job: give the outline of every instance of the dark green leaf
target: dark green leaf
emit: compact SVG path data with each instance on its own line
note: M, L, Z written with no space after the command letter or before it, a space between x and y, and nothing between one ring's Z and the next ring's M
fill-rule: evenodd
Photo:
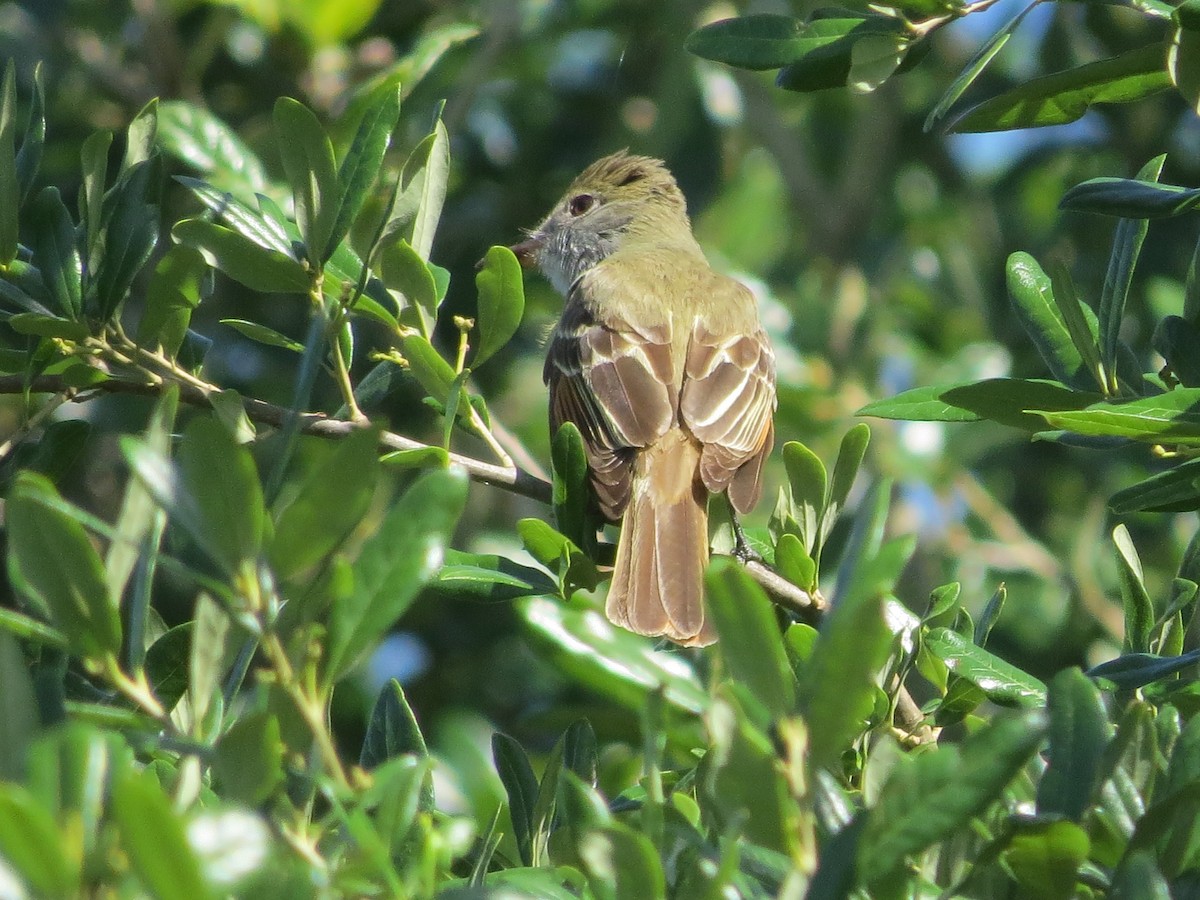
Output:
M779 87L789 90L805 92L846 85L852 76L855 48L860 40L871 37L874 44L878 38L898 38L905 36L903 25L898 19L882 15L854 16L835 10L835 17L814 19L806 24L804 52L779 71L776 82Z
M125 298L134 280L153 252L158 240L159 228L159 211L154 199L157 194L160 169L158 157L151 157L126 170L115 185L104 198L98 239L89 258L89 270L95 274L93 284L97 314L103 320L110 318Z
M581 435L574 423L565 422L552 439L552 455L554 476L552 501L558 530L586 552L594 550L596 542L596 523L592 514L592 499L588 464Z
M870 439L870 427L863 422L851 427L842 438L829 487L827 504L821 516L820 541L822 545L832 530L845 506L866 452Z
M131 121L126 131L125 151L120 171L124 172L149 159L155 150L158 119L158 99L154 98L147 102Z
M221 324L229 326L247 338L261 344L287 350L301 355L304 351L304 345L272 329L258 323L240 319L220 319Z
M20 147L17 151L15 159L16 174L23 203L30 196L41 162L44 149L46 132L45 99L43 84L42 63L38 62L34 68L33 88L27 124Z
M1200 662L1200 650L1193 650L1178 656L1164 657L1147 653L1129 653L1093 667L1087 671L1087 675L1097 679L1106 686L1110 685L1118 690L1133 690L1183 671Z
M954 833L999 798L1001 792L1039 747L1045 727L1038 712L999 717L957 746L944 746L918 755L908 763L894 768L870 813L858 846L858 873L863 882L870 884L894 872L907 857Z
M16 103L15 62L10 58L6 66L0 97L0 270L7 266L17 257L19 224L18 213L20 208L21 192L16 165Z
M99 556L81 525L52 502L59 500L56 489L42 476L26 471L18 474L6 505L9 573L15 587L69 639L72 653L96 660L114 656L120 651L122 632L115 599L109 596L103 566Z
M19 334L35 335L40 337L57 338L75 342L83 342L90 334L90 329L85 322L42 315L34 313L19 313L8 318L7 324Z
M517 521L517 531L526 550L541 564L559 575L564 581L568 594L577 589L594 590L601 580L595 562L572 541L539 519L528 518Z
M1200 109L1200 67L1197 63L1197 55L1200 50L1200 24L1197 20L1194 3L1185 1L1173 14L1174 23L1167 50L1166 66L1172 82L1180 94L1194 111Z
M524 311L524 290L520 264L511 250L502 246L493 246L486 253L483 266L476 275L477 300L477 323L480 339L471 367L476 368L507 344L519 327Z
M213 775L219 784L222 795L249 805L259 805L272 795L283 779L283 763L284 747L280 734L280 723L274 714L263 711L241 716L217 742L213 762Z
M508 797L510 816L520 856L525 865L532 865L532 848L534 825L534 808L536 804L539 786L527 756L519 744L507 735L497 732L492 736L492 747L494 763Z
M134 872L151 895L164 900L196 900L214 895L203 878L199 863L187 840L182 819L174 811L169 800L150 770L140 772L127 771L113 786L112 813L122 836L121 846Z
M256 559L262 544L266 518L261 484L254 461L248 449L241 445L212 417L196 417L187 426L178 454L178 472L186 491L195 501L205 535L202 546L214 556L214 560L230 574L237 573L244 564Z
M942 120L950 108L975 81L992 60L1006 44L1025 17L1039 4L1040 0L1034 0L991 35L989 39L982 44L942 96L926 118L923 127L924 132L930 132L936 124Z
M113 136L109 131L95 131L85 139L81 148L82 186L79 195L79 210L86 237L88 268L93 271L97 261L94 251L100 238L103 210L103 202L107 173L107 159Z
M1120 330L1132 277L1148 228L1148 222L1142 219L1122 219L1118 222L1113 241L1113 247L1102 291L1098 312L1101 360L1110 379L1110 391L1115 392ZM1138 174L1140 180L1157 181L1165 161L1165 155L1161 155L1145 165Z
M714 22L700 28L688 35L684 46L690 52L700 57L743 69L762 70L778 68L796 60L813 48L814 38L807 35L808 27L800 20L791 16L772 14L753 14Z
M1149 180L1100 177L1083 182L1069 189L1060 200L1059 206L1063 209L1128 218L1143 219L1175 216L1192 210L1200 201L1200 189L1190 189Z
M436 575L447 543L466 501L467 479L459 469L430 471L412 485L389 511L376 534L365 543L353 566L354 590L334 607L329 626L328 677L333 682L344 676L409 607L424 584Z
M950 670L980 687L992 701L1005 705L1041 706L1045 701L1046 688L1043 683L982 648L978 647L951 629L938 627L930 629L924 638L924 646L945 662Z
M382 689L373 709L360 755L359 763L364 769L371 770L388 760L403 754L428 755L428 750L414 714L398 681L391 679Z
M1152 339L1152 345L1164 358L1172 374L1183 386L1192 388L1200 387L1200 330L1193 322L1178 316L1166 316L1159 322Z
M5 688L0 694L0 720L6 724L0 731L0 782L23 782L25 773L27 754L40 725L36 695L28 664L15 636L20 636L10 625L15 624L12 617L21 615L10 610L2 610L9 615L7 621L0 622L0 682ZM4 848L0 841L0 852Z
M1099 691L1091 680L1075 667L1061 671L1050 683L1047 698L1049 717L1049 739L1048 766L1038 786L1037 809L1039 814L1064 817L1079 823L1092 804L1110 731L1106 710Z
M53 299L55 311L71 319L78 319L82 313L82 262L75 241L74 224L55 187L45 187L29 206L30 243L33 254L33 262L40 271L50 295Z
M796 706L796 682L786 656L774 608L764 592L738 565L726 560L716 560L706 575L706 602L719 639L719 650L730 676L745 687L765 708L772 721L794 714Z
M341 194L332 145L315 115L304 105L288 97L280 97L276 102L273 113L276 138L288 182L292 189L297 219L306 248L308 261L316 269L321 269L326 261Z
M1114 494L1109 500L1109 507L1115 514L1122 515L1138 511L1188 510L1200 508L1200 490L1196 487L1200 479L1200 460L1189 460Z
M387 234L403 236L421 259L428 261L445 198L450 164L449 136L439 115L432 131L412 152L402 169L397 196L390 212Z
M378 473L377 451L379 438L379 429L365 428L354 432L337 444L320 465L314 469L277 518L268 555L279 578L287 579L298 575L318 562L344 541L365 515L373 495Z
M259 246L295 259L293 237L298 241L298 232L293 224L286 221L276 207L265 196L256 197L261 210L256 210L236 199L228 192L219 190L201 180L183 176L176 176L175 180L192 190L199 200L222 221L232 229Z
M489 602L507 602L521 597L558 594L557 584L540 570L521 565L503 556L465 553L448 549L445 556L445 562L429 589L451 597Z
M1143 850L1125 856L1113 876L1109 896L1117 900L1171 900L1170 887L1156 863L1154 855L1148 851Z
M200 304L204 281L210 270L202 254L195 249L181 245L174 245L158 262L148 288L146 308L137 331L138 344L151 348L159 348L167 357L174 357L182 346L194 309Z
M1074 343L1061 311L1053 295L1052 282L1035 259L1027 253L1017 251L1009 257L1007 265L1008 288L1015 313L1057 381L1084 391L1095 387L1098 374L1089 372L1083 358Z
M1139 99L1169 87L1170 81L1164 67L1164 54L1161 45L1150 44L1112 58L1090 63L1050 75L1034 78L1007 92L977 105L953 122L949 130L957 132L985 132L1070 123L1081 117L1092 104L1127 102Z
M324 259L331 256L336 246L349 232L358 216L381 169L384 157L400 114L400 97L397 89L380 95L363 113L350 148L338 171L339 196L336 215L323 255Z
M204 219L194 218L178 222L171 231L175 240L202 253L209 264L250 289L262 292L308 292L313 279L303 265L289 255L263 247L237 232Z
M1002 611L1007 594L1005 584L1000 584L984 608L976 625L973 640L976 645L982 647L986 646L990 634Z
M192 623L184 623L168 630L146 649L144 660L144 668L155 696L168 713L172 711L180 699L188 689L189 672L188 668L192 645Z
M1095 383L1102 391L1109 385L1099 347L1099 323L1093 311L1080 302L1070 273L1062 263L1052 262L1050 274L1054 300L1073 343L1080 355L1087 371L1093 374Z

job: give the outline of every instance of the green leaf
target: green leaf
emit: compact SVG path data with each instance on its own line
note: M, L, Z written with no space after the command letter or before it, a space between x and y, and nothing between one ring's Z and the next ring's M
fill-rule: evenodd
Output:
M1124 611L1124 636L1122 650L1126 652L1144 653L1149 651L1156 616L1154 606L1145 586L1141 562L1125 524L1119 524L1113 529L1112 537L1117 556L1118 574Z
M237 573L243 564L256 558L262 545L266 519L262 488L254 461L248 449L237 442L226 428L210 417L197 417L189 423L180 446L177 461L180 479L187 492L195 501L205 535L202 545L229 574Z
M338 171L338 182L340 189L337 211L323 256L327 258L331 256L336 246L346 237L358 216L382 167L383 161L400 114L400 98L398 89L380 95L363 113L351 146Z
M788 533L781 535L775 546L775 566L780 574L796 585L810 591L816 587L817 566L815 562L806 550L798 537L793 534Z
M1090 63L1050 75L1034 78L1007 92L975 106L951 124L950 131L976 133L1070 123L1079 119L1092 104L1128 102L1140 99L1170 86L1161 45L1152 44L1123 53L1119 56Z
M800 528L800 537L805 551L811 555L818 550L821 541L820 526L828 499L828 475L822 462L809 448L798 442L790 441L784 444L781 453L787 475L793 513Z
M299 342L268 327L255 322L239 319L221 319L219 323L229 326L250 340L265 345L287 350L301 355L304 351L304 345Z
M1178 388L1166 393L1123 402L1106 402L1096 403L1079 410L1033 410L1053 426L1084 435L1118 437L1158 444L1175 444L1183 446L1200 446L1200 388Z
M230 639L231 619L208 593L201 593L197 598L192 629L191 651L189 656L187 689L193 719L192 732L202 738L207 737L206 725L209 711L215 704L219 711L221 680L227 671L226 652Z
M1091 847L1088 833L1076 823L1064 821L1021 823L1003 854L1003 859L1017 880L1023 895L1038 900L1066 900L1078 896L1076 892L1077 873L1081 865L1087 860Z
M412 603L423 585L434 577L441 563L445 547L466 502L467 480L463 472L454 469L429 472L416 481L391 508L377 532L364 545L353 566L354 584L352 592L334 607L329 624L328 677L331 682L343 677L393 625Z
M876 44L878 38L897 38L904 36L905 30L902 22L889 16L877 15L840 17L840 11L835 11L836 17L814 19L805 26L805 52L780 70L775 84L783 89L805 92L847 85L854 71L855 49L859 41L870 37L869 45Z
M445 404L449 398L450 392L457 376L450 364L441 356L425 337L413 334L405 336L402 342L402 351L409 364L409 370L429 395L440 403Z
M15 62L10 58L6 66L0 96L0 270L6 267L17 257L19 223L18 214L20 207L21 193L16 164L16 103Z
M0 781L23 782L25 774L26 761L30 746L40 727L37 697L28 664L17 640L10 619L6 622L0 622L0 683L5 687L0 693L0 718L5 724L0 733ZM10 610L3 610L11 616L21 615ZM0 854L3 850L3 843L0 839Z
M32 191L41 162L44 150L46 132L45 101L43 82L43 66L39 60L34 69L33 88L27 123L20 147L16 152L15 161L16 172L22 204L26 201Z
M978 422L982 417L975 413L948 403L941 397L956 385L932 385L909 390L885 399L872 402L856 411L855 415L914 421Z
M930 629L924 637L923 645L947 664L952 672L975 684L994 702L1005 705L1040 706L1045 702L1046 688L1043 683L991 653L977 646L949 628L939 627Z
M1048 766L1038 785L1037 808L1039 814L1066 818L1079 823L1091 807L1094 795L1098 789L1102 763L1109 738L1110 729L1106 710L1099 691L1091 680L1077 668L1068 668L1058 673L1049 685L1047 699L1049 718L1049 734Z
M139 772L128 771L114 783L112 797L112 813L122 837L120 846L142 884L152 895L163 900L193 900L214 896L203 876L198 860L188 844L182 819L175 813L170 802L150 770Z
M41 896L52 897L77 896L80 880L79 861L71 859L67 845L55 822L53 815L20 784L2 783L0 787L0 854L15 873Z
M801 57L813 47L813 37L806 37L807 27L804 22L791 16L772 14L754 14L712 22L694 31L686 38L684 45L688 51L700 57L743 69L762 70L779 68Z
M19 334L25 334L51 338L59 338L74 342L81 342L90 336L90 328L84 322L42 315L35 313L19 313L8 318L7 325Z
M1125 855L1113 876L1109 896L1131 900L1171 900L1170 888L1151 852L1144 850Z
M307 107L292 98L280 97L275 103L273 117L276 138L287 179L292 189L297 219L306 249L307 258L314 269L321 270L329 256L331 239L342 193L336 169L332 144L316 117Z
M522 862L526 865L533 865L534 810L538 794L538 783L526 754L519 744L507 735L497 732L492 736L492 747L494 763L508 797L510 814L514 835Z
M558 530L586 552L594 550L596 542L596 524L591 514L593 501L591 495L590 474L582 437L574 423L566 422L559 428L552 441L553 482L552 503Z
M534 597L517 601L516 607L532 639L542 646L555 666L587 687L633 710L642 709L651 694L661 691L665 700L676 707L692 713L701 712L709 706L710 698L692 669L675 655L655 653L652 642L612 625L596 610L569 607L551 599Z
M604 828L593 829L581 837L578 848L585 870L592 880L593 889L600 897L605 887L611 886L615 898L644 898L648 900L663 900L666 896L665 880L658 853L645 835L625 825L615 823Z
M1148 222L1141 219L1122 219L1118 222L1113 241L1113 247L1098 309L1101 360L1110 381L1110 391L1115 393L1118 352L1120 345L1120 329L1134 269L1148 230ZM1139 179L1156 182L1165 161L1165 153L1147 163L1138 174Z
M30 228L30 244L33 254L33 263L39 270L55 305L55 310L70 319L78 319L82 313L82 262L75 241L74 224L55 187L45 187L30 204L27 215Z
M158 99L154 98L147 102L131 121L127 129L126 147L120 171L124 172L149 159L154 152L158 119Z
M278 515L268 555L278 576L285 580L299 575L313 566L345 541L367 512L377 482L379 429L365 428L354 432L339 442L307 478L286 507Z
M1031 711L1022 714L998 717L958 746L948 745L914 756L909 763L895 767L870 812L858 845L858 872L863 883L872 884L897 870L906 858L955 833L995 801L1036 750L1045 731L1041 715Z
M201 173L218 188L232 193L248 203L256 194L267 190L269 183L263 165L257 156L227 124L202 107L186 101L169 101L159 104L157 138L160 147Z
M483 265L476 276L477 300L477 321L480 337L472 365L476 368L507 344L520 326L524 310L524 297L521 267L512 251L502 246L492 246L484 257Z
M105 197L102 206L99 234L91 253L88 268L92 273L96 314L103 320L109 319L124 300L135 278L153 253L158 239L160 214L154 199L157 195L160 170L158 157L152 157L128 168Z
M1089 371L1073 340L1058 303L1055 299L1051 280L1033 257L1026 253L1018 251L1009 256L1006 269L1008 288L1014 311L1045 362L1057 380L1071 387L1083 390L1095 387L1097 374Z
M846 503L865 455L870 439L870 427L863 422L851 427L842 438L829 485L828 498L820 517L819 544L824 545Z
M1094 312L1079 301L1073 281L1068 270L1060 263L1051 263L1050 274L1054 300L1073 343L1082 358L1084 367L1094 375L1096 383L1102 391L1106 389L1108 381L1098 344L1099 336L1099 324Z
M969 410L986 419L1033 433L1044 430L1045 424L1040 415L1025 412L1032 409L1057 411L1082 409L1102 399L1101 394L1070 389L1059 382L1035 379L996 378L946 390L940 398L960 408Z
M601 580L595 564L575 543L540 519L528 518L517 521L517 531L524 547L536 561L559 575L564 583L567 595L579 588L594 590Z
M184 176L175 176L175 180L191 190L201 202L229 227L259 246L295 259L293 241L299 242L299 234L293 223L287 221L270 200L260 194L256 199L260 210L254 209L238 200L228 192L220 190L201 180Z
M396 198L389 213L387 231L389 237L399 235L407 241L422 260L428 261L445 198L450 163L448 134L439 115L431 133L413 150L401 171Z
M110 597L101 560L82 526L58 507L60 499L54 486L41 475L26 471L18 474L6 504L9 574L15 587L68 638L72 653L94 660L114 657L121 649L122 631L115 598Z
M1200 663L1200 648L1177 656L1165 657L1147 653L1129 653L1095 666L1087 671L1087 675L1100 681L1102 686L1123 690L1132 690L1169 677Z
M1161 354L1174 377L1185 387L1200 387L1200 354L1196 354L1196 348L1200 346L1200 327L1187 319L1177 316L1167 316L1160 320L1151 340L1153 348Z
M428 264L406 240L400 239L384 244L379 254L378 273L385 287L402 295L401 304L403 309L411 310L421 334L427 338L431 335L437 316L438 297L434 276Z
M307 293L311 287L312 281L310 274L299 261L281 252L263 247L237 232L204 219L194 218L180 221L172 228L172 236L178 242L201 252L208 263L248 288L259 292Z
M1197 63L1197 55L1200 51L1200 24L1195 13L1195 3L1185 1L1173 14L1174 23L1167 50L1166 67L1172 82L1180 94L1188 103L1193 110L1200 110L1200 67Z
M896 72L905 58L912 38L905 34L870 34L862 37L853 44L850 51L850 67L845 81L852 92L862 94L874 91Z
M85 231L88 265L92 271L98 260L94 252L101 235L103 203L107 173L107 160L113 137L111 132L101 130L92 133L84 141L81 147L82 187L79 193L79 208L81 223Z
M192 623L183 623L168 630L155 640L145 651L142 664L155 696L166 711L171 712L188 688L188 665L192 644Z
M1034 0L991 35L989 39L982 44L942 96L924 121L923 131L929 133L936 124L941 121L952 106L973 83L1007 43L1023 20L1042 0Z
M374 769L388 760L408 753L423 757L428 755L426 743L400 683L391 678L381 691L371 714L360 755L359 765L368 770Z
M1069 189L1058 202L1061 209L1135 219L1154 219L1175 216L1191 211L1200 203L1200 189L1190 189L1149 180L1100 177L1085 181Z
M558 594L557 584L540 570L525 566L499 555L489 554L473 554L447 549L444 564L429 589L448 597L486 602L507 602L521 597Z
M906 560L912 549L913 541L901 539L888 545L875 556L859 565L854 579L822 622L812 655L802 673L805 720L808 727L810 761L814 768L834 765L861 731L874 706L877 674L885 661L892 643L892 633L884 616L883 599L890 592L898 575L896 550Z
M779 625L772 605L763 590L737 565L726 560L716 560L706 575L706 603L719 639L719 650L730 676L746 688L755 699L762 703L773 721L793 714L796 708L796 681L785 652Z
M266 711L260 711L241 716L217 742L212 764L213 774L219 785L222 796L249 805L257 805L264 802L273 794L284 778L283 763L284 747L280 734L280 724L275 715Z
M174 244L158 262L147 291L146 308L137 330L137 340L140 345L153 349L158 347L167 357L175 357L183 343L193 311L200 303L205 280L210 270L202 254L193 248Z

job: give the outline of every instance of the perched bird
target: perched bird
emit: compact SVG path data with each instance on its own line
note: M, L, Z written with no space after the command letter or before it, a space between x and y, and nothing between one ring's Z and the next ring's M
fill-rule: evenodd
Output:
M709 557L708 496L726 492L735 511L746 514L760 499L762 467L773 446L773 413L776 403L774 354L759 319L755 298L744 285L711 269L693 235L684 197L662 161L621 152L596 161L579 175L540 226L513 249L524 265L538 267L567 300L548 345L544 376L549 388L551 434L567 421L576 424L583 437L595 499L603 516L622 525L605 613L612 622L641 634L666 637L681 644L703 646L716 638L705 618L702 577Z

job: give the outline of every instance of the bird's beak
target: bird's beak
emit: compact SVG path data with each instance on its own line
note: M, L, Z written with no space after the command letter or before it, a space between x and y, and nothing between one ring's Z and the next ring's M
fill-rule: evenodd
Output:
M537 264L537 253L541 249L543 240L540 234L535 233L524 241L510 247L510 249L517 258L523 268L534 268Z

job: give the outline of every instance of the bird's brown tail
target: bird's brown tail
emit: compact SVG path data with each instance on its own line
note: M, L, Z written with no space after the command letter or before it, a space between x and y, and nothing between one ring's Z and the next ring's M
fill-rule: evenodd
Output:
M638 455L629 503L623 516L615 566L605 610L609 620L634 632L650 636L663 636L686 646L704 646L716 640L710 624L706 623L703 596L703 575L708 559L708 533L707 494L697 474L700 455L699 445L682 431L673 430Z

